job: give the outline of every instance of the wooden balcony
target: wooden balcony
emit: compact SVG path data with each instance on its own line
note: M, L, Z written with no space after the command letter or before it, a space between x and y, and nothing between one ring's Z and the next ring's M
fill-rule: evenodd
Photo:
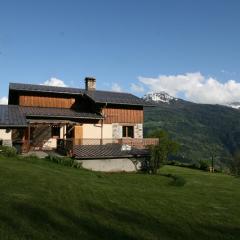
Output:
M74 151L78 151L79 154L81 151L85 153L85 156L90 155L96 150L96 155L98 153L97 152L101 152L101 156L105 156L103 152L108 152L114 153L116 157L119 155L119 157L126 153L126 155L130 153L133 150L137 150L138 152L141 150L146 150L152 145L157 145L159 141L157 138L129 139L131 138L123 138L119 139L59 139L58 141L57 148L58 152L59 152L66 155L74 155ZM128 150L123 150L124 148ZM114 151L111 150L114 149Z

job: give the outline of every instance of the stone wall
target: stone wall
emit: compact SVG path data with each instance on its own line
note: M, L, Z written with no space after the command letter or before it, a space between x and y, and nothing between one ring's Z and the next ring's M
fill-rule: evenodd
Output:
M143 124L136 124L134 127L134 138L143 138Z
M114 139L118 139L122 138L122 126L124 125L116 123L115 123L113 124L112 125L112 136ZM143 124L134 124L134 138L143 138Z
M110 172L123 172L121 171L128 172L132 172L136 171L136 167L135 166L131 160L127 158L123 158L119 159L109 159L85 160L75 160L82 163L82 167L87 169L95 171ZM140 166L140 164L138 164L138 169Z
M112 138L117 139L123 138L122 137L122 126L117 123L113 123L115 124L112 124L112 130L113 128L112 133Z

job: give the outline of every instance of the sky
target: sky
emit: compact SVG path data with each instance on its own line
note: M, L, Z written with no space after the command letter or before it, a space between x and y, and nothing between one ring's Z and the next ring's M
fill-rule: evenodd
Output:
M84 88L84 77L93 75L97 80L97 89L130 92L138 96L155 91L165 91L174 96L201 103L218 103L222 104L240 100L240 0L203 0L199 1L187 0L123 0L119 1L109 0L87 0L0 0L0 104L7 104L8 88L9 82L14 82L74 87Z

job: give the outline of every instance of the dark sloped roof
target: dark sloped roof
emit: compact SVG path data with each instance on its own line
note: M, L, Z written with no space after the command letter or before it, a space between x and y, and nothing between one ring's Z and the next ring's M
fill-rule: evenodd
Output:
M102 117L100 114L87 112L82 112L71 109L61 108L54 108L36 107L20 107L24 114L28 117L39 117L54 118L73 119L102 119Z
M142 106L148 104L147 102L146 102L142 99L137 97L132 94L128 93L117 92L103 91L85 91L85 94L95 101L97 103L119 104L122 105L137 105Z
M9 90L12 91L14 90L17 91L40 92L47 93L75 94L74 95L84 94L97 103L101 103L105 104L106 103L110 104L127 105L143 106L147 106L150 104L148 103L142 99L135 96L133 94L120 92L100 91L99 90L91 91L87 91L83 89L76 88L60 87L41 85L26 84L16 83L10 83L9 86Z
M121 158L140 157L149 156L149 154L150 154L148 149L142 149L132 148L131 150L127 151L123 151L121 150L122 146L121 144L107 144L103 145L74 145L73 149L73 153L76 159L87 159L116 158L123 157Z
M16 105L0 105L0 128L15 127L27 127L27 118L40 118L65 119L71 119L75 120L82 119L102 119L102 115L95 113L84 112L80 112L70 109L56 108L52 108L30 107L24 107Z
M25 91L30 92L38 92L55 93L73 94L81 94L83 93L83 89L64 87L59 87L43 85L24 84L20 83L10 83L9 86L9 90Z
M0 126L1 128L8 127L26 127L27 125L26 119L25 115L17 105L0 105Z

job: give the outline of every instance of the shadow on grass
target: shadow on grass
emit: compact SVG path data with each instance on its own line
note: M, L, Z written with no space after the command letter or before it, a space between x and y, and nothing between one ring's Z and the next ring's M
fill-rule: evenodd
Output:
M18 238L11 238L11 236L4 236L8 239L141 239L226 239L223 237L229 237L229 239L237 239L240 234L240 229L216 226L196 226L195 230L188 226L177 227L174 223L169 223L158 217L158 218L136 211L125 208L108 208L88 202L83 212L69 210L69 212L63 208L52 208L36 207L28 203L18 203L12 204L12 209L17 214L13 217L4 215L0 215L0 222L6 225L13 237L14 235Z

